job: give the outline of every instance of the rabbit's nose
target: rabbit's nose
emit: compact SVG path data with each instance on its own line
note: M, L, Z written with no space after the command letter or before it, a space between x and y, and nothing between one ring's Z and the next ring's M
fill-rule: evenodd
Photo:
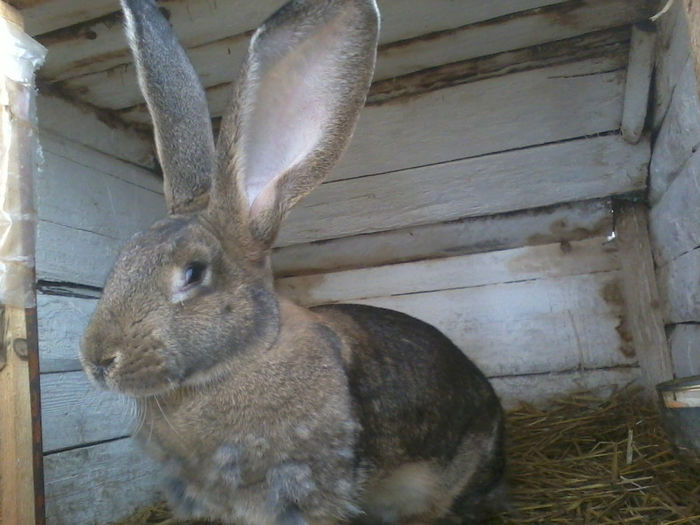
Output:
M101 382L104 382L107 374L114 364L116 360L116 356L106 356L96 360L93 364L93 372L95 379Z

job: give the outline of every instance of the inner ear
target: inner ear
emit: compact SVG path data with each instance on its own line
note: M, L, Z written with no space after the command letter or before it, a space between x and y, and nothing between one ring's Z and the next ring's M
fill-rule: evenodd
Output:
M223 122L219 141L220 169L214 180L211 209L223 215L224 206L234 200L242 205L243 210L239 210L255 240L268 247L272 244L283 217L296 202L321 183L346 147L365 99L373 72L378 32L378 14L374 0L296 0L287 4L258 30L251 41L248 56L238 82L236 100Z

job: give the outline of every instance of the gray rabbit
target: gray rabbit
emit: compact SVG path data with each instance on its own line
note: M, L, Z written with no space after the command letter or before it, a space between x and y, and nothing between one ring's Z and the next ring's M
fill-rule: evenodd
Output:
M336 305L304 309L275 294L270 263L271 246L288 209L323 181L349 142L373 75L378 31L378 11L374 0L294 0L277 11L254 35L216 146L203 90L191 64L153 0L122 0L128 38L136 61L138 77L154 123L157 150L164 174L168 217L132 238L120 254L82 341L82 366L96 385L134 397L141 417L134 436L163 467L165 492L171 506L183 517L203 517L229 524L284 525L347 523L475 523L499 505L503 488L503 411L487 379L456 346L429 324L394 311L358 305Z

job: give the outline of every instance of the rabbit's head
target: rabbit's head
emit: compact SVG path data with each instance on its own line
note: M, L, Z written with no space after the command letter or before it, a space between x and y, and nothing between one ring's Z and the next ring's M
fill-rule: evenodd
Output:
M205 95L193 68L153 0L122 0L129 42L135 58L139 82L153 120L158 157L163 170L165 197L169 215L126 243L105 285L103 295L82 341L81 356L83 366L95 384L137 397L162 393L174 388L211 381L221 372L236 367L236 359L251 359L271 344L279 330L278 304L273 290L269 254L281 222L291 207L324 179L348 143L371 81L376 53L378 14L374 0L292 0L260 27L251 40L248 56L236 81L231 106L223 118L216 147Z

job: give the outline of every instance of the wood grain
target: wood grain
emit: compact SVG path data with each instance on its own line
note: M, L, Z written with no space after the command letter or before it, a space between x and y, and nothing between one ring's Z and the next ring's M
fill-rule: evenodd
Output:
M650 165L650 201L654 204L658 202L688 160L700 144L700 99L698 98L697 83L694 70L694 63L693 59L688 59L682 72L674 91L669 109L656 139Z
M374 81L396 77L446 64L539 45L547 42L558 41L627 24L642 18L647 9L644 2L631 3L626 0L593 0L577 6L560 7L556 5L510 16L497 23L456 25L459 18L455 17L448 26L447 19L440 24L425 23L429 27L447 26L448 30L439 30L414 38L393 43L389 40L379 48ZM61 90L67 93L85 94L85 99L101 107L121 109L143 103L143 98L139 90L133 63L116 65L106 70L67 79L69 72L64 69L58 73ZM231 36L191 49L188 54L205 88L232 83L247 52L249 34ZM430 9L431 15L419 13L414 10L411 14L416 18L412 23L404 15L404 35L418 36L410 28L426 18L447 16L446 10L438 13L439 6ZM393 8L382 15L389 27L386 31L397 33L392 27L398 22L398 14ZM44 75L51 75L53 71L50 57ZM423 9L428 6L428 2L422 2Z
M637 25L632 29L629 59L626 78L621 131L623 138L633 144L637 143L641 137L646 119L653 69L653 59L656 40L656 35L652 27Z
M669 323L700 322L700 247L685 253L659 269L658 276L660 293L665 320Z
M649 393L653 393L656 384L674 378L668 345L664 329L659 292L657 288L648 230L647 207L641 203L619 202L615 204L615 223L616 241L619 246L622 269L624 300L627 316L628 327L639 361L643 381Z
M0 518L1 523L34 524L37 518L35 511L35 501L32 419L30 381L30 372L27 359L19 356L13 349L15 340L27 340L26 314L23 308L2 306L2 351L5 356L5 366L0 369L0 458Z
M700 375L700 324L680 324L672 327L669 338L674 368L676 377L684 377Z
M108 523L127 516L138 507L158 501L162 498L158 491L156 468L143 454L130 439L122 439L113 442L47 455L45 459L47 523L54 525L66 525Z
M487 215L560 203L601 197L644 189L649 151L646 140L635 146L628 145L618 134L554 144L416 168L373 176L327 183L318 188L296 206L283 224L276 245L282 246L470 217ZM429 144L425 144L420 151L426 158L431 155ZM394 136L400 147L416 148ZM377 148L368 146L367 157L372 159ZM355 155L359 160L361 153L356 148ZM444 145L435 145L441 151Z
M650 215L650 230L656 265L664 266L678 257L700 246L700 153L696 152L686 164L656 205L652 209Z
M284 4L284 0L228 0L224 2L212 2L208 0L190 0L186 2L171 2L165 6L179 40L193 56L203 47L223 45L213 48L226 54L211 53L208 60L234 75L237 64L229 55L229 48L234 57L242 52L234 46L245 46L252 31L279 7ZM382 14L381 43L400 42L427 34L449 30L549 4L558 4L565 0L524 0L484 2L480 0L380 0L379 5ZM44 77L52 80L69 78L107 70L132 62L119 16L113 15L43 37L39 40L52 49L43 73ZM40 13L34 12L27 22L31 26ZM98 10L103 0L92 1ZM43 19L44 26L51 24L51 19ZM63 16L63 12L57 11L56 16ZM112 3L113 11L118 4Z
M599 199L478 217L473 217L452 221L322 241L292 245L275 249L272 258L273 269L276 275L283 277L307 273L314 273L374 266L426 259L459 255L558 242L565 242L609 234L612 230L611 202L607 199Z
M96 299L79 298L56 295L48 295L39 293L37 297L37 304L39 315L38 322L40 349L40 366L42 373L77 371L81 369L78 354L80 341L82 334L97 303Z

